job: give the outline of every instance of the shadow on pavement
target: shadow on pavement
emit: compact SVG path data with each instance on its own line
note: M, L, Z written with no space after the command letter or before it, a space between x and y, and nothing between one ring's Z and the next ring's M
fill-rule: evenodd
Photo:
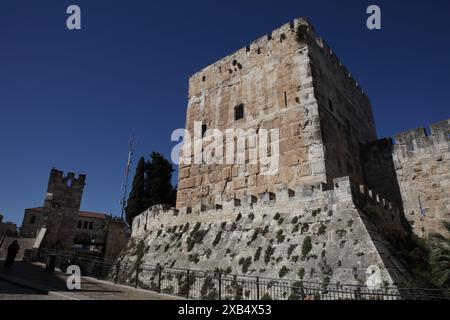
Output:
M80 290L69 290L66 283L67 275L58 271L52 273L46 272L42 265L25 262L17 262L10 268L5 268L3 265L3 261L0 261L0 288L0 294L19 294L17 295L31 294L36 295L36 293L47 294L51 291L65 293L63 292L80 293L86 292L109 293L120 293L120 290L112 290L92 281L82 281L82 285ZM14 284L15 285L1 285L4 281ZM29 290L24 290L25 287Z

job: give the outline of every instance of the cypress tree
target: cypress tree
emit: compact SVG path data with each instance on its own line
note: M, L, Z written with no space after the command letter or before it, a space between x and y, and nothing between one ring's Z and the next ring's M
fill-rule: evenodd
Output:
M171 183L171 180L174 170L171 163L167 160L160 153L154 152L150 155L150 160L146 164L146 176L145 183L147 207L159 204L164 204L174 206L175 202L174 189Z
M131 226L134 217L140 214L148 208L147 203L145 188L145 169L146 165L144 157L141 157L136 168L136 172L133 179L132 188L128 198L127 205L125 209L127 223Z

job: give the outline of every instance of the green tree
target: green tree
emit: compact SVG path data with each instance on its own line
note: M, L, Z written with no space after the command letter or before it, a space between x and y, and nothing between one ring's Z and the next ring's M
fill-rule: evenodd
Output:
M150 159L146 164L146 170L145 186L146 200L147 208L158 204L162 204L174 206L175 204L175 196L174 189L171 183L172 175L174 171L172 164L159 153L153 152L150 157Z
M441 288L450 288L450 239L440 234L433 235L433 240L435 240L431 253L430 258L431 269L433 278L437 285ZM450 233L450 222L445 222L444 225L446 231Z
M128 198L127 205L125 209L127 223L131 226L134 217L140 214L148 208L147 203L147 199L145 189L145 173L146 165L144 157L141 157L138 163L133 181L132 188Z

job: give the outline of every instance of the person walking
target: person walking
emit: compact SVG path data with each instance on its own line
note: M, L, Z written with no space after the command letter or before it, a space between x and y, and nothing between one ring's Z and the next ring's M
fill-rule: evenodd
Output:
M4 263L4 267L8 268L12 266L14 264L16 256L20 249L20 247L17 240L15 240L9 245L6 259Z

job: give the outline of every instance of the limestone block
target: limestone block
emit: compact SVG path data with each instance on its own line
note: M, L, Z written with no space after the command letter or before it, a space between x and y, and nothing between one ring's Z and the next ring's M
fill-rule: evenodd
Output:
M233 178L233 187L235 190L238 189L246 188L246 177L235 177L237 178Z

